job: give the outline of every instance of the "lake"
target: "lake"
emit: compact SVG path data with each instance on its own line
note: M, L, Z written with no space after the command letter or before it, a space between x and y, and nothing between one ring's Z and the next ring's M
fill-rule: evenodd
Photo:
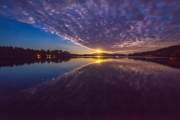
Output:
M180 107L180 60L177 58L132 58L122 57L118 58L104 57L85 58L74 58L66 60L61 60L53 61L53 60L29 62L24 61L24 62L20 64L11 62L1 63L0 72L0 118L5 119L44 119L79 120L87 120L91 119L96 120L114 120L125 119L129 120L138 119L179 119Z

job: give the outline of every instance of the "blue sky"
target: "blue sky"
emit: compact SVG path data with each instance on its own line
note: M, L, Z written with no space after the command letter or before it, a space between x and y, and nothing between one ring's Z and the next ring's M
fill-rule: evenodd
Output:
M0 18L0 45L3 46L9 46L26 48L39 49L46 49L44 50L52 49L50 50L59 49L68 51L72 53L77 53L81 54L86 53L90 53L94 52L94 51L80 46L68 40L66 40L59 36L58 35L47 32L44 31L29 24L17 21L17 20L6 17L1 15Z

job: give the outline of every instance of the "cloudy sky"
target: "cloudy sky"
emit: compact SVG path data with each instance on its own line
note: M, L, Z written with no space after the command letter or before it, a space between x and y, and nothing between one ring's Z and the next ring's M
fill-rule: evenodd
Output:
M23 47L49 49L62 49L78 53L91 53L96 52L92 50L100 49L106 51L113 52L128 53L140 51L152 50L173 45L180 44L180 0L37 0L0 0L0 42L4 45L11 45Z

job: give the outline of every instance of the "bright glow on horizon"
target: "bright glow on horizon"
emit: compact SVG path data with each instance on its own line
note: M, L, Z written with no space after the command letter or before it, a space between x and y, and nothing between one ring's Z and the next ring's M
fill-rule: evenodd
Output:
M99 53L103 52L100 50L99 50L95 50Z

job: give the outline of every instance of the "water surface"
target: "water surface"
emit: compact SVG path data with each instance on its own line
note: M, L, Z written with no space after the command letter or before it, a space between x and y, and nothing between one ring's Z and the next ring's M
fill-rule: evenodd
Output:
M132 118L145 119L149 118L158 119L178 119L180 111L180 69L171 67L166 65L148 61L141 61L136 59L120 58L115 59L113 58L74 58L67 62L57 63L49 62L51 63L35 63L35 64L10 67L4 67L0 68L0 94L1 99L0 104L1 106L0 113L3 118L36 118L43 119L48 118L57 119L121 119L119 118L128 119L134 119ZM158 59L163 60L163 58L159 58Z

